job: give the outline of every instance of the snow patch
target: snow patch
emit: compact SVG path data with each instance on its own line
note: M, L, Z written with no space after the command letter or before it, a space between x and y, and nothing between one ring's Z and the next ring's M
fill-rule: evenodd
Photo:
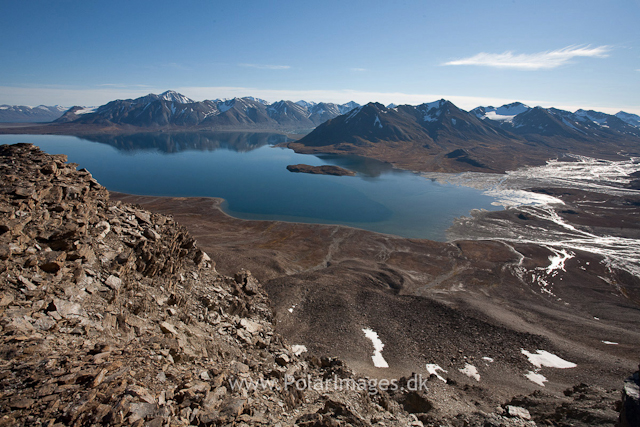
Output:
M483 192L487 195L498 199L491 204L495 206L503 206L506 208L527 205L544 205L555 204L564 205L563 201L553 196L522 190L511 190L495 188Z
M372 341L374 348L374 354L372 357L373 362L375 367L382 368L388 368L389 366L383 357L381 353L384 347L384 345L379 338L377 333L372 330L368 328L361 329L367 338L368 338Z
M431 375L435 375L436 377L446 383L446 379L439 375L438 371L443 371L441 372L447 373L448 372L439 366L440 365L434 364L426 364L426 368L429 374Z
M568 252L564 249L560 250L556 250L551 248L547 248L554 252L555 256L549 256L548 259L552 262L546 269L547 274L551 274L555 270L560 270L565 271L565 262L569 259L575 257L575 253L571 252Z
M220 111L220 113L223 113L231 109L235 104L235 97L234 99L228 100L222 103L220 103L218 104L218 108Z
M468 363L466 363L464 368L459 369L460 372L468 376L468 377L476 379L476 381L480 381L480 376L478 372L476 367Z
M93 113L96 111L97 107L87 107L76 111L75 114L77 115L81 115L86 114Z
M345 120L345 123L347 123L357 115L359 114L362 109L362 106L361 106L352 110L349 114Z
M553 354L543 350L536 350L536 353L531 353L526 350L521 349L522 354L524 354L528 359L530 363L539 368L544 367L542 366L562 369L573 368L577 366L576 364L565 360Z
M604 340L602 341L601 342L608 345L618 345L618 343L617 342L613 342Z
M381 128L384 126L381 123L378 115L377 114L374 122L374 126L379 126L377 127Z
M491 363L494 362L494 359L490 357L482 357L482 359Z
M303 353L307 352L307 350L306 346L302 345L292 345L291 348L292 353L296 356L300 356Z
M525 375L525 377L529 379L531 381L543 387L544 387L544 382L545 382L549 381L543 375L533 371L528 371Z

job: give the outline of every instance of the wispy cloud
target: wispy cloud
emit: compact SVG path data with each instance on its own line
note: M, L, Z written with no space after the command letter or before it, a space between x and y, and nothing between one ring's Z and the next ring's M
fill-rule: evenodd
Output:
M368 70L364 68L363 68L350 68L350 71L357 72L364 72Z
M141 84L132 84L134 85L128 84L107 83L103 83L105 84L100 84L96 85L99 87L103 87L124 88L128 88L132 87L137 88L148 88L152 86Z
M287 65L278 65L260 64L256 64L242 63L237 65L244 67L260 69L271 70L281 70L290 69L291 67Z
M593 57L602 58L607 57L611 48L607 46L590 47L590 46L570 46L556 50L530 54L515 54L510 51L499 54L482 52L470 57L447 62L441 65L470 65L527 70L550 69L558 67L568 63L573 59L579 57Z

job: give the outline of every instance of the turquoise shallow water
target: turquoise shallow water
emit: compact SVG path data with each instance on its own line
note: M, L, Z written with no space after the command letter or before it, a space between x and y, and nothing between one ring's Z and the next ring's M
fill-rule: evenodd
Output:
M472 188L437 183L409 172L393 169L386 163L354 156L317 156L296 154L292 150L272 146L286 139L281 135L254 133L170 133L120 136L83 137L38 135L0 135L0 143L30 142L53 154L66 154L70 161L88 169L99 182L110 190L138 195L220 197L226 200L223 209L232 216L245 219L262 219L317 223L340 224L407 237L445 240L445 231L456 217L467 215L471 209L501 209L491 205L494 199ZM357 177L343 177L290 173L285 166L299 163L314 165L332 164L355 170Z

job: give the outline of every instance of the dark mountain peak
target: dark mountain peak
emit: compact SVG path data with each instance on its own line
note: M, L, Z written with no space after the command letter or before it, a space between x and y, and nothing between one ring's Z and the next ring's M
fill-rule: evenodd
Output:
M63 115L55 120L54 119L54 123L66 123L77 119L78 117L78 112L82 111L84 107L78 106L73 106L63 113Z
M280 114L296 114L304 116L308 116L310 113L308 109L296 103L290 101L282 100L269 105L266 109L270 112L276 112Z
M521 102L517 101L515 102L511 102L513 103L503 105L502 107L508 108L527 107L527 110L529 107ZM488 107L491 108L493 107Z
M449 101L448 101L444 99L440 99L440 100L435 101L418 105L416 108L422 109L426 111L428 111L435 108L435 109L439 109L446 105Z
M495 110L495 108L491 106L485 107L480 106L471 110L470 113L477 117L479 119L485 119L488 112L496 111Z
M371 107L375 108L379 110L386 110L386 107L382 104L378 102L370 102L364 105L366 106L363 107Z
M421 104L415 107L409 107L413 108L422 115L422 122L435 122L440 120L446 114L452 111L461 111L452 103L444 99L441 99L436 101L428 103Z
M375 102L370 102L362 106L355 108L346 114L345 115L345 123L355 120L368 120L365 118L370 117L377 116L382 113L389 111L383 104Z

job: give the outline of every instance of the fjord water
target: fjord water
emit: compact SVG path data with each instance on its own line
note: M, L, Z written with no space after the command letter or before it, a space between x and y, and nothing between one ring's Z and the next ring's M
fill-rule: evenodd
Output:
M223 210L232 216L243 219L280 220L312 223L341 224L406 237L445 240L445 231L456 217L468 215L471 209L500 209L490 204L495 200L476 189L434 182L407 171L400 171L383 162L359 157L330 155L318 156L296 154L292 150L273 146L287 140L284 135L260 133L213 133L193 132L84 137L39 135L0 135L0 144L31 142L50 154L66 154L69 160L90 171L95 178L109 190L139 195L224 198ZM299 163L314 165L338 165L357 172L356 177L317 175L289 172L285 166Z

